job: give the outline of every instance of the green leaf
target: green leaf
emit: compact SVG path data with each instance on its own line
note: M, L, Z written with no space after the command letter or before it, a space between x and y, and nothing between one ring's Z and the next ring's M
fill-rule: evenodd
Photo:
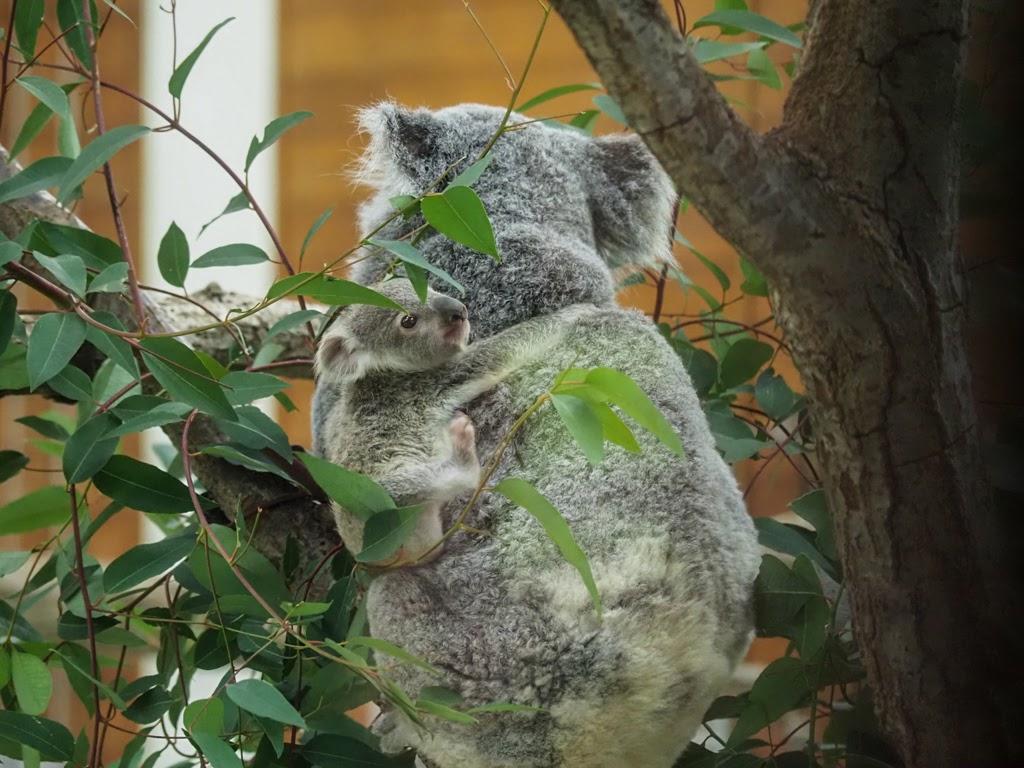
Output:
M750 52L747 61L747 69L757 80L768 87L777 90L782 89L782 83L779 75L774 65L764 50L757 49Z
M697 20L693 25L693 29L710 26L718 26L725 35L734 31L728 28L735 28L743 32L750 32L798 49L802 47L800 39L791 31L785 27L759 14L748 11L738 10L717 10Z
M166 714L174 701L174 697L165 689L161 687L154 687L142 694L129 706L123 712L124 716L135 723L144 724L155 722Z
M267 254L257 246L245 243L234 243L215 248L203 254L192 263L192 268L202 268L247 265L261 263L268 260Z
M88 376L83 371L72 364L70 364L48 381L48 386L59 394L75 402L92 403L92 383Z
M713 275L723 291L728 291L731 285L731 281L723 269L716 264L701 253L691 248L689 249Z
M222 417L227 420L235 420L235 413L219 383L211 378L207 369L193 351L176 339L169 337L150 337L140 341L147 366L152 374L173 399L183 401L208 414Z
M162 539L154 543L136 545L116 558L107 568L104 574L104 588L107 594L113 594L127 590L149 579L159 576L175 567L189 555L195 546L195 537L190 535Z
M500 713L529 713L544 712L543 708L504 702L494 702L466 709L466 711L471 714Z
M452 180L448 186L472 186L488 168L493 159L493 154L489 152L474 162Z
M753 378L772 357L775 349L770 345L751 339L744 338L737 341L730 347L721 361L719 374L721 387L726 390L740 385Z
M389 204L406 219L410 218L420 212L420 200L410 195L398 195L389 198Z
M287 460L291 460L291 450L287 436L278 424L255 406L248 405L238 407L235 412L237 417L235 421L216 420L217 425L226 436L242 445L256 450L270 448Z
M610 400L642 427L650 432L671 451L679 456L683 456L683 448L679 438L672 426L638 385L626 374L611 368L596 368L589 371L586 376L586 383L601 391Z
M370 239L365 241L374 246L386 250L396 256L407 265L412 265L435 275L454 287L461 293L466 293L463 285L457 281L446 271L429 263L421 252L409 242L402 241Z
M589 405L591 410L601 423L604 439L616 444L632 453L641 453L641 448L631 430L607 404L590 401Z
M789 504L792 511L812 525L816 533L816 543L820 552L832 560L837 560L838 556L836 551L832 518L828 508L827 501L824 490L817 489L806 493Z
M74 739L71 734L63 725L51 720L22 713L5 710L0 710L0 738L37 750L43 759L59 761L71 760L74 752Z
M564 95L586 90L602 90L601 83L578 83L559 86L546 90L524 102L514 109L518 112L525 112L541 104Z
M600 114L600 110L586 110L577 115L570 120L569 125L582 131L592 135L595 123Z
M96 638L98 643L117 646L122 646L127 648L146 647L148 643L137 635L121 627L114 626L97 633Z
M34 58L37 35L42 22L45 9L43 0L20 0L17 7L14 22L14 30L18 43L18 47L26 61Z
M596 467L603 459L604 453L603 448L604 432L601 420L592 409L589 403L579 398L555 393L551 398L554 408L590 463Z
M797 402L797 398L784 379L776 374L773 369L769 368L762 372L758 378L755 387L755 395L760 406L769 417L776 421L781 421L790 414Z
M231 371L220 380L221 385L225 388L227 399L233 405L238 406L271 396L286 389L288 385L278 377L263 372Z
M192 739L200 749L210 768L243 768L243 763L232 747L214 734L200 730L201 731L189 732Z
M0 484L14 476L29 463L28 457L18 451L10 450L0 450ZM0 572L0 576L5 575Z
M629 124L627 119L618 103L612 97L607 94L600 94L593 97L593 103L607 116L614 121L624 126L628 126Z
M63 523L70 517L70 499L63 486L48 486L32 492L7 504L0 508L0 535L23 533Z
M301 754L305 761L317 768L412 768L411 755L391 756L382 754L361 741L342 735L320 733L301 747Z
M31 164L16 174L0 183L0 204L31 195L41 190L55 186L63 178L73 161L67 157L56 156L43 158Z
M160 242L157 257L158 266L162 277L170 284L179 287L183 287L188 272L190 261L189 246L185 235L176 223L172 221Z
M751 51L763 49L768 43L764 41L748 42L724 42L716 40L699 39L694 42L692 50L698 62L703 65L716 61L750 53Z
M110 498L126 506L145 512L170 514L191 511L193 506L186 486L171 475L156 467L123 455L114 455L93 479L97 489Z
M222 217L232 213L248 209L251 207L248 195L243 191L237 194L230 199L223 210L212 219L201 226L199 233L200 237L204 233L206 229Z
M364 647L372 649L377 654L385 654L397 659L402 662L415 666L435 675L441 674L437 669L424 660L404 649L394 644L379 638L364 636L355 636L347 640L347 646Z
M466 713L457 710L438 702L428 699L421 699L416 700L416 705L417 709L423 712L440 718L452 722L470 725L478 723L477 719Z
M304 728L306 723L301 716L277 689L265 681L256 679L248 679L227 686L225 690L228 698L242 709L255 715L286 724Z
M199 732L217 735L223 730L225 722L225 706L223 700L219 698L195 699L185 707L183 717L185 728L192 734Z
M65 419L66 414L60 414L54 411L39 416L33 415L16 418L15 421L33 430L46 437L60 441L66 440L70 435L68 428L73 425L73 421ZM64 421L71 422L66 426Z
M20 710L29 715L41 715L46 709L52 695L52 679L49 669L41 659L33 655L12 650L11 655L11 675Z
M283 470L260 453L246 448L240 448L225 444L205 446L200 452L205 455L215 456L237 466L241 466L255 471L274 474L290 483L294 483L293 479Z
M138 415L128 419L119 425L113 426L107 433L107 437L119 437L152 428L162 426L182 420L191 409L187 404L165 401Z
M62 458L63 469L66 481L70 484L78 483L90 478L104 466L116 450L118 442L116 437L104 437L116 423L114 416L108 412L98 414L81 425L67 441Z
M390 560L413 531L422 512L422 506L415 506L383 510L373 515L366 522L363 534L363 550L354 556L356 561L362 563L375 563Z
M65 34L65 41L86 70L91 70L93 61L92 54L85 31L86 26L82 9L82 3L77 0L57 0L57 14L59 26ZM90 2L91 15L94 39L99 39L98 26L98 18L95 2Z
M0 353L5 351L13 334L15 326L18 322L17 309L17 299L11 291L3 289L0 293Z
M120 293L123 289L124 283L127 277L128 271L128 264L124 262L120 262L105 268L90 281L88 288L89 293L99 292L114 293Z
M333 213L333 209L327 209L319 216L307 232L303 240L300 250L299 260L301 269L302 260L311 241L324 224L329 220Z
M198 46L189 53L174 70L168 82L168 90L172 97L180 99L184 85L197 61L215 34L224 26L235 18L229 17L212 28L205 36Z
M778 552L795 556L803 554L815 562L829 574L835 577L834 568L813 545L807 536L802 533L803 529L796 526L785 524L771 518L759 517L754 520L758 533L759 543L768 548Z
M26 360L30 390L34 390L64 368L85 341L86 329L84 321L74 313L49 313L39 318L34 327L28 341Z
M16 82L54 113L63 119L68 119L70 111L70 105L67 93L55 83L42 77L26 76L17 78Z
M743 292L748 295L753 296L768 297L768 291L767 283L761 272L749 261L741 256L740 262L741 270L744 276L744 281L740 287Z
M351 471L308 453L300 453L299 457L309 470L313 478L329 497L339 504L348 512L364 522L379 512L396 508L395 503L384 488L367 476Z
M791 657L784 657L771 662L761 673L750 690L749 701L762 705L770 722L773 721L798 705L802 699L809 692L806 678L801 662Z
M90 325L86 331L86 339L109 359L134 378L138 378L139 370L131 346L122 338ZM98 311L93 314L93 318L104 325L117 330L124 330L123 326L117 318L109 312Z
M247 173L255 158L273 144L289 129L313 116L313 112L303 111L298 111L274 119L265 127L262 139L252 138L246 157L245 170Z
M114 156L119 150L150 132L149 128L139 125L123 125L112 129L98 137L85 147L67 170L60 183L58 202L63 203L67 202L73 193L91 174Z
M357 304L366 304L404 312L404 307L387 297L369 288L347 280L333 279L311 273L301 273L280 279L268 290L268 299L286 295L303 295L320 302L334 306Z
M75 295L84 298L86 285L86 271L84 263L79 256L72 254L64 254L53 257L49 257L37 252L33 255L39 263L65 287L71 290Z
M466 186L453 186L438 194L429 194L422 198L421 205L422 213L429 224L450 239L491 256L496 261L500 261L492 227L487 212L475 191Z
M578 571L589 593L599 618L602 613L601 599L587 557L577 544L567 523L555 507L529 483L519 478L506 477L493 489L514 503L522 507L540 522L549 538L558 548L563 558Z

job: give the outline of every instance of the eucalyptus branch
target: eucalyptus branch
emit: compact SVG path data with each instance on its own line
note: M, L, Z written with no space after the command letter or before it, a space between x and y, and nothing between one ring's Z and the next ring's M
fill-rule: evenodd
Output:
M145 332L147 321L143 300L141 295L130 245L117 196L113 172L110 162L104 162L103 173L118 240L127 269L128 286L140 332ZM99 53L92 24L90 0L82 0L82 15L86 40L91 53L91 69L88 73L92 86L97 135L102 136L106 131L106 126L100 82Z
M96 632L93 620L93 608L90 598L84 560L84 552L80 527L76 488L72 483L68 488L75 551L80 592L83 603L91 660L91 672L93 679L93 692L95 709L93 723L93 734L89 764L93 768L99 767L99 755L100 729L102 714L102 707L99 688L99 660L96 644Z

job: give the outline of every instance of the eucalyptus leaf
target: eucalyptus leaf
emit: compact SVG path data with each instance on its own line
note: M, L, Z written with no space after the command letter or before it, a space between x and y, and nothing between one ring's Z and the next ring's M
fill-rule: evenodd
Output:
M162 277L170 284L179 287L184 286L190 263L190 255L188 243L184 233L173 220L160 241L157 256L158 267Z
M286 131L313 116L313 112L303 111L298 111L276 118L265 127L262 139L252 138L247 154L245 164L245 171L248 172L255 158L276 142Z
M500 260L494 233L486 209L474 190L465 186L452 186L440 193L435 193L424 196L421 202L421 210L428 223L444 235L454 241L491 256L496 262Z
M83 149L67 170L60 182L60 188L57 198L60 203L67 202L75 190L95 171L111 159L119 150L150 132L149 128L139 125L123 125L114 128L99 136Z
M538 491L529 483L519 478L505 477L493 490L503 495L515 504L523 508L540 522L546 533L559 550L564 560L578 571L591 598L599 618L602 613L601 599L586 555L576 542L568 525L556 508Z
M168 82L168 90L172 97L180 99L183 88L195 64L216 33L224 26L235 18L231 17L216 25L206 34L201 42L177 65Z
M86 323L75 314L69 312L45 314L36 321L28 341L26 360L30 390L34 390L64 368L85 341L86 333Z

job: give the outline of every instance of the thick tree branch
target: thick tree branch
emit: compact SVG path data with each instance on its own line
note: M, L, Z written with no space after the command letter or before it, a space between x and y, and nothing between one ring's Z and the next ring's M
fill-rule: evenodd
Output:
M254 548L276 561L282 557L288 536L296 538L303 559L296 571L300 579L307 577L339 540L327 508L307 492L273 475L255 472L202 453L191 458L195 475L231 520L243 514L250 529L255 527ZM229 310L253 305L257 299L229 293L212 284L188 300L156 292L142 291L149 331L156 332L210 324L211 318L196 302L224 319ZM274 322L299 308L297 302L280 302L227 328L206 331L186 338L192 346L226 362L230 353L238 348L240 335L251 351L259 347ZM0 205L0 233L14 239L26 225L36 219L87 229L84 223L62 207L47 193L39 193ZM298 328L274 336L274 342L282 345L280 360L311 358L310 339ZM91 302L128 320L133 317L131 306L116 294L90 294ZM198 418L192 428L192 443L198 447L223 441L210 421ZM275 369L275 374L309 378L312 370L307 362ZM329 569L321 569L312 584L311 596L322 596L330 582ZM0 148L0 182L21 170L16 163L8 164L6 151ZM181 424L164 429L174 443L180 442ZM91 367L88 360L75 359L87 370Z

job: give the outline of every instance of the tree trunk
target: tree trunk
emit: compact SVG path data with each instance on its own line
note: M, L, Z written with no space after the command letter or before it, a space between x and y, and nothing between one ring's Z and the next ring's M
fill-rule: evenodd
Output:
M1023 711L1010 677L1024 656L1012 616L1020 614L1020 600L1008 578L1012 543L995 513L981 458L963 332L965 309L957 239L960 158L958 124L966 35L966 1L921 3L823 0L819 3L781 129L765 137L754 134L733 115L654 0L553 0L614 97L672 177L713 225L769 277L776 311L809 395L817 443L854 611L855 627L879 713L908 766L1007 766L1024 756Z

